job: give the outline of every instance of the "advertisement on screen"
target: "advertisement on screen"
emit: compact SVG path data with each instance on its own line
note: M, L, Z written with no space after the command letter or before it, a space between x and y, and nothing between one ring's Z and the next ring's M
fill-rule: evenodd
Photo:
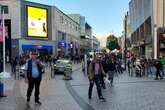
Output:
M40 8L29 6L27 6L28 22L28 37L35 37L46 38L48 37L47 26L47 9Z

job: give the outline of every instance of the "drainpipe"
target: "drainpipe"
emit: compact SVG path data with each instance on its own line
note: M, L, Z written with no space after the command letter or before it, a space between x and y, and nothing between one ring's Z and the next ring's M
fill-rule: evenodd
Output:
M165 18L165 12L164 9L165 11L165 7L164 4L165 6L165 1L163 0L163 29L165 26L165 20L164 22Z

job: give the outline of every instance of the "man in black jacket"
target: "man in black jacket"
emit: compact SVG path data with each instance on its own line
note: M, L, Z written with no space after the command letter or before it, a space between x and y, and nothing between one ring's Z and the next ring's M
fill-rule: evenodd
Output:
M35 104L40 105L41 105L41 102L39 100L40 87L40 83L42 79L42 65L38 59L37 61L37 54L33 53L32 52L31 59L27 62L26 66L27 74L25 74L25 82L28 82L27 98L27 102L31 101L30 100L31 94L33 90L33 89L35 85Z
M108 79L110 82L111 86L113 86L113 83L114 75L116 71L116 63L114 59L115 58L111 58L110 60L109 58L108 67Z
M161 64L160 60L156 60L155 64L156 70L156 76L155 80L158 80L158 76L161 78L159 79L163 79L163 78L160 73L161 68Z

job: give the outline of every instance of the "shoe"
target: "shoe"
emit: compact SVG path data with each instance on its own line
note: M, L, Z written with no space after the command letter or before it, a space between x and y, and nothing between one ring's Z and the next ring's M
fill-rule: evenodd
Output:
M104 86L101 87L104 89L106 89L106 87Z
M155 80L158 80L158 78L155 78Z
M39 101L37 101L36 100L35 105L41 105L43 104Z
M30 101L29 97L28 99L27 97L27 103L31 102Z
M92 99L90 95L89 97L87 98L91 100Z
M102 101L106 101L104 97L103 98L102 96L98 98Z
M164 78L162 77L159 79L162 80Z

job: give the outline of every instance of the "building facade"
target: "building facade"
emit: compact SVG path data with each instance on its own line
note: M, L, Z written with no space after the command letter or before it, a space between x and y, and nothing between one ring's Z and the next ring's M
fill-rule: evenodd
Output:
M55 40L57 45L57 49L55 49L59 52L57 53L64 53L66 55L72 55L79 54L80 44L80 25L70 17L57 8L56 7L52 7L52 17L53 23L51 24L54 24L52 30L53 28L53 31L56 37L52 40Z
M94 36L93 37L93 42L92 40L93 44L93 47L92 47L95 52L99 51L100 49L100 43L98 39Z
M35 51L39 53L41 55L55 55L59 54L63 55L74 54L78 54L79 50L80 27L80 25L64 13L54 6L50 6L42 4L30 2L22 0L3 0L5 1L0 1L0 3L4 8L5 15L6 45L6 55L7 59L11 59L13 57L24 54L28 53L30 51Z
M164 18L165 14L165 6L164 4L165 0L131 0L129 4L129 20L131 32L131 39L132 49L137 56L144 56L148 58L158 58L160 54L160 49L159 47L160 43L158 34L160 29L164 28L165 21L164 23L165 17ZM161 54L163 54L162 52Z
M92 43L92 38L93 40L92 35L92 28L89 24L89 23L86 22L85 17L80 15L81 14L69 14L67 15L76 21L76 22L80 24L80 50L81 54L85 54L92 51L93 44Z

